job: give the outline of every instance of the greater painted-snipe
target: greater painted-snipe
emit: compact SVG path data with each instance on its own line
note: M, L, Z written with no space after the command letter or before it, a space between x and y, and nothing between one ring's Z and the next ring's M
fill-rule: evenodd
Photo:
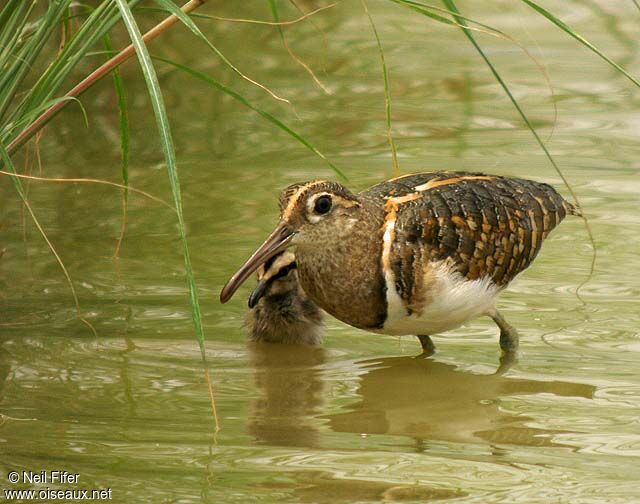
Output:
M288 251L280 251L258 267L258 283L250 295L248 303L249 309L245 317L245 325L250 341L258 342L318 345L322 343L322 311L307 296L299 284L294 253Z
M505 353L514 353L518 345L518 335L496 309L496 297L517 275L531 264L548 234L568 214L577 214L576 208L561 197L550 185L522 179L463 172L434 172L406 175L378 184L356 195L340 184L327 181L314 181L290 185L280 195L280 220L273 232L226 284L220 295L221 302L226 302L253 271L280 251L294 246L299 281L309 298L324 310L347 324L374 332L395 335L417 334L426 353L432 353L434 348L430 335L453 329L478 316L489 315L500 328L500 346Z

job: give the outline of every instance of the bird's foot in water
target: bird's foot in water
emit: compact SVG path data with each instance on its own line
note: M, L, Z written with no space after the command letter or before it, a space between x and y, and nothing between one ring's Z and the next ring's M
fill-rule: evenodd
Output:
M435 354L436 348L430 336L426 335L419 335L417 336L420 341L423 351L419 358L426 358L431 356Z

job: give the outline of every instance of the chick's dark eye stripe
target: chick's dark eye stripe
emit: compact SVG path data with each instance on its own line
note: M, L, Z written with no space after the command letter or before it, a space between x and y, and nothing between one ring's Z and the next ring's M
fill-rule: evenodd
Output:
M297 268L297 266L295 262L293 262L280 270L280 271L269 280L270 283L276 281L276 280L285 276L292 270Z
M267 260L264 264L264 270L265 272L269 270L277 258L281 256L283 253L284 252L280 252Z

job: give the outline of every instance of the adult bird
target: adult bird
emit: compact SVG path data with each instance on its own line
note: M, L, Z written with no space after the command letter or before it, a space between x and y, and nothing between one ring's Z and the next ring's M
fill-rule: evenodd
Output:
M577 209L547 184L524 179L465 172L433 172L406 175L383 182L355 195L339 183L318 180L289 186L280 194L280 219L274 231L230 279L221 291L220 300L225 303L253 271L280 251L294 246L299 280L308 297L324 310L349 325L381 334L418 336L426 354L435 351L430 335L456 328L475 317L490 316L500 328L500 345L504 353L514 354L518 346L518 335L496 308L497 297L517 275L529 266L538 253L545 238L568 214L577 214Z

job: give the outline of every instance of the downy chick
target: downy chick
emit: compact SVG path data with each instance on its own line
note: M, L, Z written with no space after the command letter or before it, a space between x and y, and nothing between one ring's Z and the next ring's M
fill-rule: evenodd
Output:
M258 283L248 299L249 310L245 317L245 325L250 342L262 342L313 345L320 345L322 341L322 323L323 313L307 296L299 284L294 253L284 250L259 267L257 271Z

